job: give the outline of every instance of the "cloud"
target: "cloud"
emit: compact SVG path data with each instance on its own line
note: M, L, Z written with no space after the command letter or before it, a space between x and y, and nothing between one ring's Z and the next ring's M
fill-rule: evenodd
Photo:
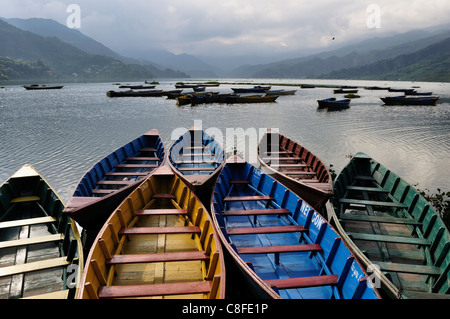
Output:
M146 1L136 0L119 1L115 0L2 0L2 16L25 18L37 17L53 19L64 24L68 15L66 9L69 4L74 3L80 5L82 18L81 31L117 51L128 50L144 50L154 48L164 48L176 53L212 55L267 54L275 52L298 52L312 48L328 49L351 40L373 36L380 32L403 32L424 27L447 23L450 4L449 0L357 0L320 0L316 1L304 0L283 0L279 1L257 0L223 0L219 1L203 0L150 0ZM368 28L367 21L370 14L366 9L372 4L378 6L380 10L381 28L375 30Z

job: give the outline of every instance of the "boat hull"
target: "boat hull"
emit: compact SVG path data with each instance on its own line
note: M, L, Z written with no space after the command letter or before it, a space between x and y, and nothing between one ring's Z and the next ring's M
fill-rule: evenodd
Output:
M366 275L357 261L339 238L337 232L328 224L326 220L297 195L271 177L234 155L228 160L217 181L211 200L211 213L223 245L243 274L256 290L254 295L275 298L304 298L308 299L337 298L379 298L378 292L366 280ZM335 281L338 277L349 286L339 288ZM352 268L351 277L341 270Z
M272 176L285 185L295 193L300 196L319 212L323 209L325 204L333 194L332 178L326 165L315 155L301 145L281 134L277 132L272 132L269 130L262 138L258 146L258 159L261 164L263 172Z
M380 98L385 104L386 105L435 105L439 97L415 97L407 96L409 97L402 96L398 96L400 97L390 97Z
M374 269L374 274L380 282L385 294L392 298L450 298L450 289L448 278L450 263L449 247L450 235L444 223L431 206L414 188L394 173L365 154L357 153L335 180L335 197L332 203L327 207L329 216L345 240L365 266Z
M76 291L79 286L84 263L82 246L80 236L74 221L62 212L64 205L63 201L47 182L32 166L25 165L0 186L0 247L2 251L2 265L0 269L0 279L2 283L0 290L0 299L30 298L35 299L71 299L75 297Z
M156 170L134 191L117 208L111 215L99 233L89 253L77 298L82 299L144 298L199 298L220 299L225 298L225 267L221 245L209 214L199 199L166 165Z

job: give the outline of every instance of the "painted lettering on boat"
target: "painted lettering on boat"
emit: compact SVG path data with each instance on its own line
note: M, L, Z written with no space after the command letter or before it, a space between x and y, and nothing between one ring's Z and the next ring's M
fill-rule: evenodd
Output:
M353 262L351 266L351 276L357 278L355 279L360 280L363 276L364 278L364 275L358 271L358 270L355 265L355 262Z

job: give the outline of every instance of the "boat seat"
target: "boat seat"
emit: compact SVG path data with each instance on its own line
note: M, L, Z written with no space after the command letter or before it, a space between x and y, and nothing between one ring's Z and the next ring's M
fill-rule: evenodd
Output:
M437 275L435 276L441 275L441 270L439 267L422 265L404 264L385 262L381 262L377 261L376 263L380 268L380 270L385 271L394 272L407 273L416 274L433 275Z
M148 147L146 148L142 148L138 151L141 152L157 152L157 149L156 148Z
M222 212L223 216L243 216L264 215L273 215L286 214L290 214L290 210L283 208L285 209L271 209L251 210L240 210L224 211Z
M248 247L238 248L238 254L257 254L280 253L298 252L319 251L323 250L319 244L302 244L300 245L296 245L274 246L270 246Z
M52 235L49 235L36 237L20 239L0 242L0 249L4 248L8 248L24 246L53 242L60 241L64 240L64 235L62 234L56 234Z
M127 161L159 161L159 158L157 157L129 157L124 159Z
M206 153L203 152L199 153L181 153L177 155L180 156L189 157L194 156L192 157L198 156L196 157L201 156L213 156L216 154L214 153Z
M211 292L212 281L199 281L197 282L165 283L161 284L132 285L126 286L102 286L99 290L99 298L129 298L134 297L157 296L175 295L194 294L203 294Z
M152 197L154 199L174 199L176 198L175 195L171 194L157 193L158 194L153 194Z
M374 181L374 178L371 176L356 175L355 177L354 175L354 179L359 180L370 181Z
M309 167L309 165L305 164L273 164L269 165L273 168L273 167L288 168L296 168Z
M370 200L350 199L345 198L343 199L339 199L340 203L348 204L352 204L367 205L377 206L394 207L405 208L409 207L406 204L393 202L374 201Z
M293 176L310 175L315 175L318 173L314 172L305 172L307 171L301 172L291 172L287 171L289 172L281 172L284 173L284 174L289 176Z
M267 200L271 200L275 199L271 196L228 196L223 199L224 202L243 201L248 201Z
M33 218L27 219L16 220L4 222L0 222L0 229L10 228L15 227L29 226L32 225L50 223L57 222L56 218L50 216L46 216L46 217Z
M180 161L174 161L174 163L178 165L181 164L205 164L218 163L218 161L214 160L182 160Z
M176 226L174 227L140 227L124 228L119 231L119 235L145 235L166 234L201 234L201 229L196 226Z
M368 187L356 186L350 185L345 188L348 190L364 191L371 192L377 192L384 193L388 193L390 192L382 188L374 187Z
M290 160L302 161L302 159L298 157L264 157L263 160L264 162L271 161L292 161Z
M94 194L109 194L113 192L117 191L117 188L116 190L112 189L93 189L92 192Z
M348 221L373 222L384 223L398 224L409 225L413 225L418 226L423 224L413 219L402 218L398 218L387 216L377 216L361 215L347 214L343 214L339 217L341 220Z
M160 253L148 254L126 255L113 255L111 259L106 262L108 265L119 264L141 263L166 262L189 261L197 261L208 260L210 257L202 251L186 251L184 252L178 252Z
M291 151L267 151L263 153L270 154L268 153L275 154L295 154Z
M293 232L303 232L307 230L307 229L300 225L289 225L287 226L283 226L261 227L238 228L232 228L227 230L228 235L237 235L258 234L282 233Z
M155 164L118 164L113 167L118 168L156 168L159 166Z
M230 184L251 184L251 182L247 180L232 180L231 179Z
M37 271L53 268L66 267L72 262L67 260L67 257L61 257L57 258L49 259L33 262L0 268L0 277L11 276L13 275L25 273Z
M146 216L165 215L187 215L187 210L185 209L146 209L144 210L139 210L134 213L138 216Z
M349 232L348 235L355 240L375 241L380 242L398 243L407 244L418 245L431 246L431 241L427 239L423 238L406 237L400 236L379 235L358 233Z
M321 276L317 276L296 278L291 278L268 280L264 280L269 286L278 288L279 289L303 288L312 287L324 286L331 285L336 285L338 280L338 275L325 275Z
M213 171L217 168L215 167L184 167L180 168L176 168L180 171Z
M95 184L100 185L127 185L135 183L134 181L99 181Z
M108 176L145 176L149 174L151 172L109 172L104 175Z
M41 200L39 196L22 196L24 197L19 197L15 198L10 201L11 204L19 203L34 202Z

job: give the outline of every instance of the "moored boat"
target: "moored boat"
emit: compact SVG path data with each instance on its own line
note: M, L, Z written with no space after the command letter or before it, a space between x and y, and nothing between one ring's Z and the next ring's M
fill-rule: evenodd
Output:
M388 97L380 98L385 104L386 105L435 105L437 101L440 98L437 96L397 96L395 97Z
M24 85L26 86L22 86L27 90L50 90L61 89L65 86L49 86L41 85L43 86L35 85Z
M338 109L342 109L349 108L350 102L351 101L350 99L346 99L338 100L335 98L329 98L320 100L317 101L319 106L319 108L327 108L331 110Z
M100 231L90 251L83 274L78 295L78 299L146 298L175 298L192 299L196 298L219 299L225 298L225 268L222 249L210 216L201 202L185 183L166 166L157 169L116 208Z
M412 89L401 89L389 88L388 91L391 92L401 92L406 93L413 92L416 90Z
M296 92L296 90L285 90L281 89L279 90L269 90L265 92L267 96L268 95L294 95Z
M340 173L335 181L334 191L335 195L331 205L327 204L328 214L347 244L366 267L371 268L378 279L385 294L393 298L450 298L449 272L450 266L450 233L441 218L420 193L400 177L364 153L357 153Z
M222 146L212 137L208 135L205 131L193 126L177 139L170 148L168 158L168 164L179 177L199 196L201 200L209 199L211 189L220 171L225 163L225 155Z
M272 88L270 87L272 86L255 86L252 88L232 88L233 92L238 93L264 93Z
M258 159L261 164L261 170L267 174L272 176L288 187L295 193L300 196L316 209L319 211L323 208L326 201L332 196L333 192L332 178L325 164L315 155L303 146L283 135L277 132L272 132L268 130L261 139L258 146Z
M217 227L221 241L242 275L239 285L248 284L253 290L256 298L288 298L323 299L360 298L375 299L379 298L378 292L367 279L367 276L358 262L336 232L321 215L316 212L307 202L268 175L236 156L232 156L228 160L216 183L211 200L211 213Z
M259 95L252 95L242 96L238 94L231 95L222 97L220 100L223 103L231 104L252 103L271 103L276 101L279 96L277 95L264 95L266 96Z
M153 85L144 85L146 86L142 85L120 85L119 88L123 88L134 89L132 90L137 89L153 89L157 86Z
M158 131L155 128L114 151L87 170L87 171L78 183L72 196L65 207L64 212L72 218L85 229L90 230L92 229L95 234L111 213L127 195L143 181L143 179L155 169L165 163L165 152L164 145Z
M31 165L26 164L0 186L0 247L2 260L0 268L0 299L30 298L37 299L69 299L74 298L79 285L84 262L81 240L77 227L70 217L63 213L64 204L62 200L50 185Z
M111 91L107 91L106 95L109 97L156 97L163 96L163 90L156 90L136 91L132 90L124 91L115 91L109 90Z
M342 89L337 89L333 90L333 93L336 94L343 94L354 93L358 93L358 90L356 89L344 89L340 88Z

